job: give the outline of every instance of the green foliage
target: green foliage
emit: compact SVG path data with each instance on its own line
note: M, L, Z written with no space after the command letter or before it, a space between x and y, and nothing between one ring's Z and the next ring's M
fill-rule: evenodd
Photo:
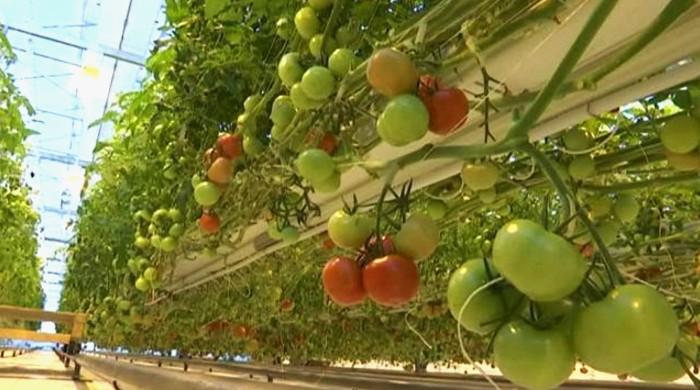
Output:
M29 197L29 189L22 181L22 160L25 153L24 140L33 132L25 126L22 115L32 115L33 111L26 98L19 93L11 76L0 69L0 220L4 221L0 227L0 287L0 304L4 304L31 307L40 307L43 302L43 295L41 291L39 269L41 265L37 254L37 243L35 231L38 221L38 214L33 210ZM0 62L8 63L14 60L14 55L5 36L0 31Z

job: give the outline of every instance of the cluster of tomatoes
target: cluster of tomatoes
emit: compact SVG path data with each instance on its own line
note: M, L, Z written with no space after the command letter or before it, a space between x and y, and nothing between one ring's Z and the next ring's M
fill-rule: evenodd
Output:
M322 274L323 289L335 303L341 306L351 306L360 304L368 297L377 304L389 307L401 306L411 301L416 295L419 289L420 279L416 262L426 258L434 252L438 245L440 237L439 230L434 221L423 214L412 214L402 225L399 231L393 236L385 235L378 241L373 221L368 215L359 213L351 214L344 210L339 210L331 216L328 222L328 234L333 243L339 247L357 251L357 256L353 258L342 256L333 258L325 264Z
M464 328L480 335L496 332L493 344L494 362L502 373L515 384L531 389L554 388L566 380L573 370L577 359L597 370L614 374L628 374L646 380L675 380L685 373L674 353L674 348L688 348L679 333L679 322L673 308L663 295L651 287L639 284L628 284L612 288L602 300L592 303L579 298L584 290L592 288L605 291L610 290L611 282L605 273L590 264L573 244L530 220L514 220L503 226L497 233L492 246L492 259L470 259L452 274L447 291L449 310ZM485 286L501 274L505 281ZM695 356L698 344L694 344L689 356Z
M213 212L210 208L218 202L221 196L232 179L235 173L235 164L236 160L243 156L243 137L238 134L233 134L223 133L218 138L215 147L208 149L204 155L204 168L206 172L207 180L203 180L197 175L193 176L194 196L196 202L204 208L204 210L198 221L201 230L206 233L215 233L219 231L221 222L217 214Z
M164 252L173 252L177 247L179 239L184 233L183 216L182 212L174 207L170 209L159 209L151 214L145 210L139 210L132 216L136 224L136 229L134 245L141 250L145 250L151 247ZM131 274L137 277L134 285L137 290L144 292L159 287L159 280L156 267L151 266L151 261L142 256L131 258L127 261L127 266Z
M368 82L376 92L390 99L377 121L376 126L378 134L383 141L394 146L402 146L421 139L429 131L442 135L446 135L456 130L466 121L469 110L469 102L464 92L456 88L443 88L435 77L428 75L421 76L410 57L396 49L390 48L376 51L369 60L366 74Z

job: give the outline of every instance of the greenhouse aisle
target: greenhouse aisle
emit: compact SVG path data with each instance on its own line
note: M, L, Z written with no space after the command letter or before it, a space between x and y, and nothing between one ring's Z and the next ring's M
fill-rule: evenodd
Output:
M73 381L71 377L72 368L65 368L53 352L47 351L36 351L20 356L0 359L0 389L25 390L38 390L42 389L61 390L107 390L113 388L109 383L101 380L91 373L83 369L81 373L83 381Z

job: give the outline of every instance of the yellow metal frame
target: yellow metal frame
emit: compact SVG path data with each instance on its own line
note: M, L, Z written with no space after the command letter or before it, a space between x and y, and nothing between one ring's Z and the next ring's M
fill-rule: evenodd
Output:
M85 314L81 313L63 312L52 312L28 308L0 305L0 318L16 320L35 321L47 321L57 323L71 324L71 332L54 334L32 331L24 329L6 328L0 328L0 338L4 338L42 342L49 342L67 344L71 342L79 342L82 338L87 318Z

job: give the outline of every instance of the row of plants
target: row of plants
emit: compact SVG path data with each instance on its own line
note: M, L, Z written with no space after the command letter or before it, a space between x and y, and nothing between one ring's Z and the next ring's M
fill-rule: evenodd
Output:
M25 140L31 133L23 121L24 115L30 115L34 112L28 101L19 92L11 75L0 68L0 213L3 223L0 227L0 274L0 304L30 307L41 307L43 303L40 272L41 262L37 255L37 245L36 231L38 220L38 215L32 206L30 199L30 189L25 183L22 176L22 164L25 153ZM15 60L15 56L5 35L0 32L0 64L5 67Z
M594 85L641 50L692 5L692 1L672 1L638 39L604 65L573 81L568 77L617 2L600 2L550 79L538 92L496 91L482 57L504 39L548 23L571 8L558 1L539 3L473 1L385 2L310 0L304 4L210 1L168 1L167 16L172 35L147 62L153 76L140 91L122 96L119 110L104 118L116 122L116 139L98 146L99 162L92 167L102 180L85 190L62 303L64 308L91 312L89 333L102 345L144 350L175 348L192 353L248 353L263 361L326 359L332 361L453 362L490 361L513 383L535 389L556 387L570 376L576 361L601 371L652 381L671 381L691 372L697 361L696 317L698 174L700 167L700 90L694 81L590 119L543 141L529 142L528 133L553 99ZM171 297L163 288L178 262L201 256L215 258L234 249L247 227L266 219L270 242L284 241L287 246L230 275ZM355 198L328 218L327 235L299 241L300 235L320 212L314 193L337 193L345 170L359 165L385 184L378 198L363 202ZM399 147L420 141L428 131L445 136L460 130L471 108L483 119L484 145L428 146L378 162L362 159L379 142ZM410 182L394 183L397 172L414 163L436 158L465 161L461 174L416 191ZM448 82L448 73L461 65L482 68L484 93L469 93ZM489 130L489 111L513 109L513 125L498 141Z

